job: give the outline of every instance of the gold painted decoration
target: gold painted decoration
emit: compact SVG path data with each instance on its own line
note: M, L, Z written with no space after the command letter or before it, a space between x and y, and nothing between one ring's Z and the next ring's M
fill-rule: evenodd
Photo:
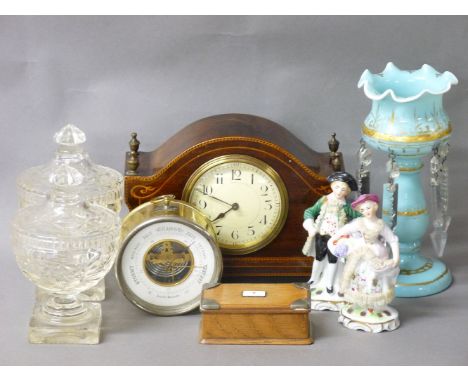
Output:
M409 217L418 216L423 214L427 214L427 209L419 209L421 210L407 211L398 211L398 216ZM385 215L390 215L390 211L386 210L382 210L382 213Z
M398 282L396 286L419 286L428 285L432 284L441 279L445 277L449 272L448 268L446 267L445 269L440 275L433 279L428 281L422 282L408 283Z
M365 125L362 126L362 134L372 138L377 139L384 141L390 142L413 143L418 143L434 141L438 140L451 134L452 128L450 124L449 124L447 129L442 130L429 133L425 133L417 135L399 136L389 134L381 133L375 130L371 129Z
M433 263L431 259L430 261L426 262L422 267L415 269L409 270L411 269L402 269L400 270L400 274L406 276L412 275L425 272L429 270L433 267Z

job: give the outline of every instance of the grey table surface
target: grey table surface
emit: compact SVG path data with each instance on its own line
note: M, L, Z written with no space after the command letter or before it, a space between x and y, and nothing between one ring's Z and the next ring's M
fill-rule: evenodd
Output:
M402 365L468 365L468 269L466 222L468 214L466 149L468 134L464 121L468 103L468 19L464 17L206 17L0 17L0 89L1 169L0 194L3 198L0 221L0 365ZM94 162L122 170L130 132L138 131L144 152L152 150L189 123L209 115L236 112L260 115L280 123L316 151L324 151L331 132L336 131L349 171L354 172L361 124L370 109L370 103L356 85L363 70L381 71L389 60L403 68L414 69L427 62L439 70L451 70L461 82L445 96L446 110L454 125L449 158L452 226L444 260L453 273L455 282L449 289L437 295L414 299L396 299L393 304L400 311L401 327L394 332L375 335L348 330L338 324L336 312L315 312L311 313L316 341L312 346L210 346L198 344L199 313L168 318L152 316L133 307L119 291L112 273L107 276L107 297L103 304L102 344L94 346L31 345L27 341L27 328L34 301L34 286L19 272L10 245L10 222L17 208L14 181L21 170L50 161L55 148L51 136L69 121L86 131L88 139L86 146ZM384 156L376 153L371 190L381 194ZM432 254L427 236L424 242L424 254Z

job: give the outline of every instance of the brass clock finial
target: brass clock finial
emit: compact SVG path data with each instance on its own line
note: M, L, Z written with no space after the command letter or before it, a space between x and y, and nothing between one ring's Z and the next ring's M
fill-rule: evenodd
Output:
M328 142L329 149L332 153L336 153L338 151L340 142L336 139L336 135L335 131L332 135L332 137Z
M137 133L133 132L132 134L131 132L131 139L129 143L130 149L132 151L138 152L139 148L140 142L137 138Z
M139 165L138 151L139 149L140 142L137 138L137 133L133 132L132 134L131 132L131 139L129 142L130 152L128 153L127 164L127 175L135 175Z
M330 152L330 163L332 166L334 171L339 171L342 169L342 165L339 153L338 152L339 147L340 143L336 138L336 133L332 133L332 137L328 142L328 144Z

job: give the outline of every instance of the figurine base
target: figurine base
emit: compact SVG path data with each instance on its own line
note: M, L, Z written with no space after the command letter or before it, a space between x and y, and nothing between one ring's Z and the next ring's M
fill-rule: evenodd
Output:
M326 310L331 311L339 311L345 303L344 297L339 296L337 292L331 293L327 292L326 288L316 287L311 287L311 310L324 311Z
M100 339L100 330L102 318L101 307L99 303L85 302L78 303L79 305L73 304L69 310L64 312L64 315L54 315L60 311L52 312L49 306L44 302L48 300L48 296L45 298L37 301L35 305L29 327L29 342L33 344L98 344Z
M411 264L402 264L400 274L398 277L395 292L397 297L419 297L431 295L442 292L450 286L453 280L451 273L445 264L439 260L426 259L420 255L417 258L423 265L415 269L411 269Z
M372 311L353 305L347 305L342 307L338 320L341 323L346 327L353 330L360 330L372 333L378 333L384 331L392 331L398 328L400 324L398 311L391 307L387 306L381 309Z

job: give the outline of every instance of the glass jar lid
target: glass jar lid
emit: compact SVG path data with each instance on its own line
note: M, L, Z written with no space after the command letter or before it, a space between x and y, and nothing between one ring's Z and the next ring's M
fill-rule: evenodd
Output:
M82 185L83 198L88 202L107 207L116 212L120 211L123 192L123 176L117 171L107 167L94 164L83 147L86 137L83 131L75 126L68 124L54 135L54 139L58 146L53 160L47 164L33 167L26 170L18 177L17 182L18 191L21 207L40 204L46 199L52 188L52 180L60 170L62 166L66 165L77 170L83 176Z

